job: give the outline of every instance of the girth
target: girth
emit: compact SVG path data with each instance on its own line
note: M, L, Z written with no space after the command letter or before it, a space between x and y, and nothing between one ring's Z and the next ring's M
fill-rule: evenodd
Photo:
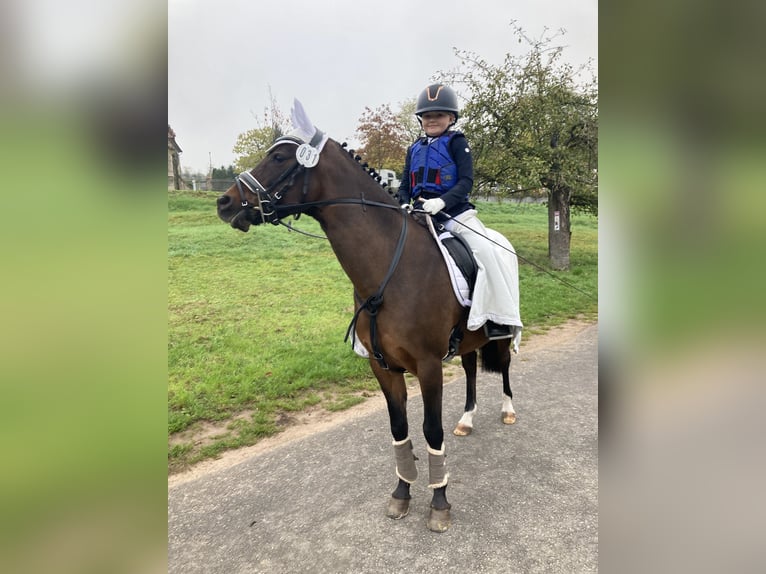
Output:
M401 210L403 217L403 223L397 246L390 266L386 275L381 284L375 293L363 301L355 291L354 296L360 306L355 313L347 330L344 342L348 340L349 335L356 336L356 331L355 326L360 314L364 309L370 316L370 343L372 347L372 355L378 362L383 369L389 370L389 367L384 358L379 346L377 331L377 315L383 303L383 292L397 267L403 251L407 233L407 225L408 217L405 211Z

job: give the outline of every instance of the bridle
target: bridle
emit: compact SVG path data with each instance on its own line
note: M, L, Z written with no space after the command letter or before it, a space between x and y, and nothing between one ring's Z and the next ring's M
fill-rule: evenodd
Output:
M294 164L287 169L271 184L267 187L262 184L248 171L242 172L234 179L239 193L242 210L232 219L231 224L235 223L238 218L248 211L253 211L256 205L250 203L245 196L244 188L248 189L257 199L257 206L261 219L261 223L271 223L275 225L280 224L281 217L290 213L301 213L303 209L294 210L294 207L304 207L304 203L282 206L276 204L282 200L285 191L294 185L296 177L302 172L304 173L303 198L307 195L308 188L309 170L296 159ZM303 141L289 136L285 136L277 139L271 147L267 150L267 154L276 147L284 143L288 143L299 146Z
M239 218L249 211L254 211L256 206L260 214L260 223L285 224L280 220L287 215L294 215L297 219L301 214L315 207L340 204L357 204L400 210L399 206L365 199L364 194L359 198L339 198L309 202L305 201L308 191L309 176L313 168L307 168L296 159L294 164L287 168L273 183L265 186L249 172L243 172L234 178L239 194L242 208L229 223L233 226ZM302 201L290 204L278 204L283 198L284 192L294 186L296 178L302 173L304 174L302 194ZM300 139L290 136L284 136L277 139L267 151L267 154L276 147L285 143L289 143L298 146L306 142ZM248 189L257 199L257 205L249 202L245 195L244 188ZM321 137L321 132L317 129L317 134ZM312 138L312 145L317 137Z

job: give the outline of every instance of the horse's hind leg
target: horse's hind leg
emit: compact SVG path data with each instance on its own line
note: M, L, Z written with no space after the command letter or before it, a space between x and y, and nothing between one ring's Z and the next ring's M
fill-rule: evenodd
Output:
M408 424L406 410L407 392L403 374L382 369L374 359L371 364L387 402L392 435L398 483L388 503L386 514L389 518L398 519L404 518L409 513L410 485L417 479L417 470L411 440L408 435Z
M503 387L502 423L510 425L516 423L516 414L512 402L512 392L510 386L510 378L509 373L511 360L510 353L508 353L507 362L503 361L501 375L502 373Z
M511 361L510 339L500 339L489 342L481 348L482 369L486 371L498 373L502 374L503 386L503 394L502 419L504 424L513 424L516 420L516 415L513 407L509 373Z
M466 377L466 402L463 414L455 429L453 430L453 434L459 436L466 436L472 433L473 427L473 418L477 411L476 394L477 360L477 353L473 350L472 352L461 355L461 361Z

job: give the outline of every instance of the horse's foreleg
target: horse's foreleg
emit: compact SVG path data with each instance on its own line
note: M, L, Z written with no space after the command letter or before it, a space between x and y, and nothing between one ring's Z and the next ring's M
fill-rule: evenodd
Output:
M399 478L399 482L390 499L389 500L386 512L387 517L397 520L404 518L409 513L410 493L410 483L409 483Z
M430 507L431 507L427 523L429 529L435 532L443 532L447 530L451 524L450 513L451 506L446 497L446 491L449 475L446 466L445 448L442 443L442 448L437 451L428 446L429 470L429 485L434 491Z
M476 394L477 358L477 353L474 351L461 355L461 361L466 377L466 402L463 414L456 427L453 431L453 434L459 436L466 436L472 433L473 425L473 418L477 411Z
M507 363L505 363L502 371L503 387L502 421L505 424L514 424L516 421L516 414L512 402L512 392L510 386L510 379L509 375L510 363L510 354Z
M442 375L441 364L437 364L435 368L425 369L419 369L418 376L420 382L424 406L424 417L423 430L428 445L429 477L429 487L434 490L427 524L429 529L435 532L444 532L450 527L450 505L446 497L446 491L449 475L446 466L445 448L442 421Z
M403 374L385 370L380 368L376 361L371 361L372 369L378 380L387 402L392 435L398 483L388 503L386 515L394 519L402 519L408 514L410 497L410 485L417 479L417 470L411 441L408 435L408 424L406 410L407 392Z
M400 519L405 517L409 511L410 491L410 486L417 478L417 469L415 465L417 458L414 454L411 439L408 437L401 441L394 440L393 444L396 464L396 473L399 480L396 488L393 493L389 501L386 514L391 518L396 519Z

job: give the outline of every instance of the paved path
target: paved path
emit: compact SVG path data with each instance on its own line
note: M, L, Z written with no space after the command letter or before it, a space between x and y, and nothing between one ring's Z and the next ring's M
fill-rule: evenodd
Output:
M170 488L168 497L169 573L237 574L242 573L406 573L457 572L465 574L506 572L519 573L572 574L598 572L597 325L587 325L563 343L515 355L510 375L518 421L507 427L500 422L501 377L480 372L478 388L479 411L471 437L455 437L450 431L462 412L465 388L461 381L444 386L445 439L450 477L448 497L452 505L452 528L442 535L428 531L425 524L430 498L425 442L420 431L423 404L417 395L409 400L410 425L420 477L413 487L410 515L397 522L386 517L383 510L396 482L387 412L383 409L249 458L233 467L216 471Z

